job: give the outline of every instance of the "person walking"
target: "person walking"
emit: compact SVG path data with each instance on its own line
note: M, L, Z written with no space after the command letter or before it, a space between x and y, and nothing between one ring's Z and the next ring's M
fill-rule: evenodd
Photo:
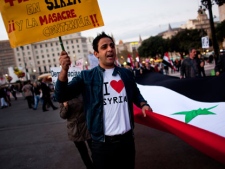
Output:
M79 75L75 77L68 84L68 72L71 62L70 58L65 51L62 51L59 60L62 68L57 79L55 89L55 96L58 102L63 102L71 99L81 93L83 95L87 126L92 138L92 156L94 167L97 169L135 169L135 146L133 128L134 130L134 126L133 103L143 110L142 111L144 118L146 115L146 110L153 111L141 94L137 86L133 73L127 69L115 66L114 63L116 56L115 44L113 38L103 32L94 39L92 43L95 57L99 60L99 65L91 70L83 70Z
M205 71L205 67L204 69L205 63L204 58L202 58L201 54L198 54L197 61L198 65L199 77L205 77L206 76Z
M6 97L6 93L3 86L1 89L0 87L0 97L1 109L9 107L8 106L8 105L5 99L6 99L7 95Z
M13 96L16 101L17 99L17 95L16 94L17 92L14 85L13 84L10 86L10 90L12 94L12 96Z
M47 104L52 107L53 110L55 110L59 108L57 107L52 103L51 96L51 89L48 87L47 82L47 78L43 78L41 83L42 99L43 101L42 106L42 110L43 112L48 111L47 106Z
M32 86L29 81L25 82L24 83L24 87L23 85L22 90L24 93L25 98L27 101L28 106L30 109L33 108L33 97Z
M182 62L180 72L180 76L181 80L183 78L190 78L197 77L199 76L198 65L198 64L195 58L196 54L196 49L192 48L190 49L189 50L189 57L186 57Z
M215 75L218 76L225 72L225 52L224 51L220 53L217 63L215 66Z
M92 160L89 154L89 150L91 150L91 137L87 129L86 121L84 111L82 94L77 97L73 98L74 99L59 104L60 106L60 117L64 119L67 119L67 130L69 139L74 142L74 143L78 150L85 165L87 169L93 169L93 165Z
M41 92L41 88L40 83L39 81L35 81L33 84L34 98L34 105L33 110L37 110L39 102L41 98L40 96Z

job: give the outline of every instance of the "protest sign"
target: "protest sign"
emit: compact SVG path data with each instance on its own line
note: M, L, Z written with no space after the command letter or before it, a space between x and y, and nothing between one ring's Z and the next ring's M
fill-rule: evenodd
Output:
M72 0L74 1L66 0L6 0L0 0L0 10L9 39L11 47L15 47L57 37L68 34L99 27L104 25L100 10L98 4L97 0Z
M77 67L70 67L68 71L68 81L71 81L73 77L75 77L81 73L81 69ZM50 69L52 78L52 82L55 87L55 84L57 80L59 74L61 70L61 67L51 67Z

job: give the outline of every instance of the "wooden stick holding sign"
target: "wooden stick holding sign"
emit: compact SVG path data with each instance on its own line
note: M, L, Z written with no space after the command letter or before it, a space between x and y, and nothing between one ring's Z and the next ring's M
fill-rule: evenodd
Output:
M62 40L61 36L59 36L59 39L62 51L66 51L65 50Z

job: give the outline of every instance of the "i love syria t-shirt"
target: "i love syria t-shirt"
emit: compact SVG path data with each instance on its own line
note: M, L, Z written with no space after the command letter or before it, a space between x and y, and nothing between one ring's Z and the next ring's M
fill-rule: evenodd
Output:
M105 69L104 73L103 74L104 81L103 88L103 93L104 103L103 101L104 108L104 112L103 116L104 120L104 127L105 135L109 135L109 136L113 135L122 134L130 130L131 128L130 124L130 120L128 110L128 106L126 93L124 84L121 79L119 75L113 76L112 75L114 68L112 69Z

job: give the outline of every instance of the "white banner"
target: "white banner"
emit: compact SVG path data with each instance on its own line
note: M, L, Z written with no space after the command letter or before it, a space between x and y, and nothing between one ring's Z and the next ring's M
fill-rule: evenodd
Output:
M78 67L70 67L69 71L68 72L68 81L71 81L73 77L75 77L81 73L81 69ZM50 71L51 69L52 82L55 87L55 84L58 78L58 76L61 70L61 67L51 67Z
M202 48L209 48L209 40L208 36L204 36L206 37L202 37L201 40L202 44Z

